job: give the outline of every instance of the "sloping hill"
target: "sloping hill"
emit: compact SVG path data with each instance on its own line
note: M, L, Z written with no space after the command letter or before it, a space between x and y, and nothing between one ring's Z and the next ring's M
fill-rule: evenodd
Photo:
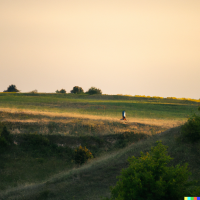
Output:
M186 162L189 163L189 168L192 173L191 179L200 180L200 176L199 169L200 159L199 155L200 151L200 143L192 144L188 144L177 142L176 138L180 135L180 127L176 127L168 130L162 133L155 135L148 139L140 141L135 144L133 144L126 148L106 156L93 160L79 168L68 171L57 175L42 183L38 183L20 187L21 188L15 188L11 190L8 190L0 195L0 199L4 199L15 200L13 199L22 200L34 199L41 200L47 199L58 200L65 199L88 200L101 199L101 196L110 196L109 186L115 185L117 180L116 176L120 174L121 169L128 166L127 158L131 156L140 156L140 151L146 152L150 150L151 146L155 146L155 141L162 140L163 144L169 146L168 151L170 156L175 159L171 162L171 165L181 164Z

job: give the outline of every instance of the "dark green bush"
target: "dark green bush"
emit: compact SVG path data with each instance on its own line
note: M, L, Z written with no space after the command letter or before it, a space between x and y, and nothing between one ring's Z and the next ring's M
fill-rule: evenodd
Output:
M61 91L57 90L56 89L56 93L64 93L62 94L66 93L66 90L64 89L59 90Z
M75 94L79 94L84 93L84 91L81 87L77 86L74 86L72 90L71 89L71 93Z
M16 87L15 85L10 85L7 89L7 90L2 91L4 92L19 92L19 91Z
M200 116L199 116L195 114L193 116L189 118L187 122L182 126L181 131L181 137L183 141L198 142L200 139Z
M84 148L81 146L79 146L75 151L75 161L77 164L81 164L85 163L88 159L92 159L93 157L92 153L85 147Z
M174 167L168 167L167 165L172 158L167 155L167 147L160 142L156 142L158 143L156 147L152 147L150 153L146 153L146 155L141 152L141 157L135 158L134 156L128 159L129 165L128 169L123 169L116 185L117 186L111 187L111 200L131 200L135 199L142 200L155 200L182 199L190 193L187 192L188 186L188 178L191 173L187 170L187 164L182 166L178 165Z
M102 94L102 91L100 89L93 87L91 87L86 93L91 95L96 94Z

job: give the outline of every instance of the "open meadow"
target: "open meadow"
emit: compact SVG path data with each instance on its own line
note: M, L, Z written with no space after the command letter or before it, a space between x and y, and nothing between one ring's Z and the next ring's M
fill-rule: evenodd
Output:
M127 158L131 156L139 156L141 151L146 152L150 150L151 146L155 146L156 141L162 140L163 144L169 146L168 152L174 159L170 165L188 162L192 173L191 180L195 179L200 180L200 174L198 170L200 161L199 154L200 150L199 143L193 145L181 143L176 140L180 134L180 126L186 122L188 118L198 111L199 102L178 99L134 97L130 96L110 95L41 94L21 93L0 93L0 133L5 125L13 138L14 144L4 151L0 153L0 199L17 199L21 200L30 199L59 199L86 199L84 200L101 199L101 197L110 196L109 186L115 185L117 180L116 178L120 173L121 169L128 166ZM84 165L75 163L74 152L80 146L87 147L93 155L93 159L88 160ZM127 115L127 121L121 120L121 114L124 109Z

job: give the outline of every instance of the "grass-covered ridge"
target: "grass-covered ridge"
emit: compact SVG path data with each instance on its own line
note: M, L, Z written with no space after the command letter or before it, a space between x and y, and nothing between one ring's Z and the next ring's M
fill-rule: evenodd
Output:
M64 113L72 113L89 114L91 115L102 116L121 117L122 110L126 110L127 114L127 118L139 118L162 119L172 119L185 120L191 113L195 111L198 105L198 102L191 101L187 100L171 99L145 98L147 97L132 97L112 95L88 95L84 94L80 95L72 94L46 94L14 93L0 93L0 108L11 108L28 109L32 110L53 112Z

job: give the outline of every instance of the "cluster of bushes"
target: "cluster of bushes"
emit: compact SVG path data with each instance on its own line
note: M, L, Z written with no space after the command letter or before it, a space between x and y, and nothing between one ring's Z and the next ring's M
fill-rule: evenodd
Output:
M88 95L97 94L102 94L102 91L100 89L93 87L92 87L86 92L84 93L86 94L90 94ZM72 90L70 92L74 94L83 94L84 92L84 91L81 87L77 86L74 86ZM21 91L17 89L16 85L12 85L14 84L10 85L7 89L7 90L2 91L4 92L19 92ZM56 94L57 93L65 94L66 92L66 90L64 89L60 89L62 90L56 90ZM34 90L30 92L30 93L34 94L39 92L36 90Z
M62 94L66 93L66 90L65 89L60 89L62 90L56 90L56 93L64 93Z
M102 94L102 91L100 89L93 87L92 87L86 92L84 92L83 88L78 86L74 86L72 90L70 92L73 94L85 94L83 93L91 95L96 94ZM61 91L57 90L56 89L56 93L66 93L66 90L64 89L59 90Z

